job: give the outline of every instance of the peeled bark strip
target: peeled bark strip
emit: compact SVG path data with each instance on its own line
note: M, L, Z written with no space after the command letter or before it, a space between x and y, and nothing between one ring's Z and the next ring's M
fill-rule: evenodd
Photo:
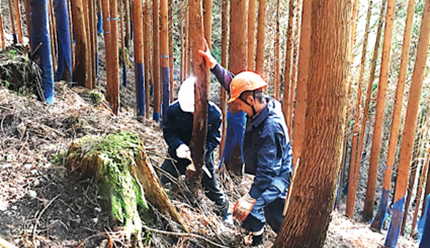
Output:
M80 178L95 177L101 186L100 188L103 194L107 197L111 207L112 215L117 222L130 234L139 235L141 228L141 221L138 212L138 208L146 209L146 199L161 212L181 224L185 231L189 232L189 229L177 211L168 198L146 154L142 143L137 135L126 132L121 132L116 134L111 134L103 138L96 136L86 136L78 140L73 142L69 150L66 162L66 167L71 171L78 174Z

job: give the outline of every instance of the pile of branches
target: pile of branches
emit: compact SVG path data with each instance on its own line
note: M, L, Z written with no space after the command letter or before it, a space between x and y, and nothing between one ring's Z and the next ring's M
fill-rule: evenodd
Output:
M14 45L8 47L0 52L0 85L17 92L21 94L35 94L40 100L44 100L43 91L41 86L42 80L42 71L38 64L32 59L32 55L29 51L28 47L18 45Z

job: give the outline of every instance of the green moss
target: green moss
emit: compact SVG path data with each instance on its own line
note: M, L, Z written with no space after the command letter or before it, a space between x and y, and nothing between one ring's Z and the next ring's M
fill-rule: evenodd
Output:
M100 92L96 90L93 90L86 93L90 96L90 97L94 104L98 104L102 101L106 99L105 98L104 95Z
M141 221L138 212L138 207L147 209L147 206L142 186L138 180L133 176L130 170L131 166L136 166L134 158L139 155L143 148L138 135L122 131L116 134L110 134L103 138L96 136L85 136L77 142L82 149L84 156L90 158L96 154L101 161L102 166L97 174L101 184L102 193L110 198L112 215L116 220L124 226L125 231L132 233L138 233L141 229Z

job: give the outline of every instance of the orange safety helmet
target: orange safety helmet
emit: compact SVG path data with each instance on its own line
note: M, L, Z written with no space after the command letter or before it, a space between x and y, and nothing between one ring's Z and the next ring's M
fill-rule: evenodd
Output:
M240 97L241 94L246 91L252 91L257 90L263 88L267 86L267 84L261 76L254 72L249 71L245 71L236 75L231 82L230 87L230 91L231 95L229 100L228 103L231 103Z

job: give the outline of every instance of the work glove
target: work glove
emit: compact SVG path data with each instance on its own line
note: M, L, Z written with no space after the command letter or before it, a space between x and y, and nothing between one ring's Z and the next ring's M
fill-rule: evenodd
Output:
M212 55L208 47L206 40L205 41L205 51L201 50L198 50L198 54L202 56L203 57L205 61L207 66L211 69L213 69L216 65L218 63L214 57Z
M240 221L244 221L248 215L251 211L256 201L256 199L254 199L248 194L246 194L246 195L239 199L236 203L233 209L233 217L234 217Z
M184 144L181 144L176 150L176 154L178 158L186 159L190 159L191 161L191 154L190 150L188 146Z

